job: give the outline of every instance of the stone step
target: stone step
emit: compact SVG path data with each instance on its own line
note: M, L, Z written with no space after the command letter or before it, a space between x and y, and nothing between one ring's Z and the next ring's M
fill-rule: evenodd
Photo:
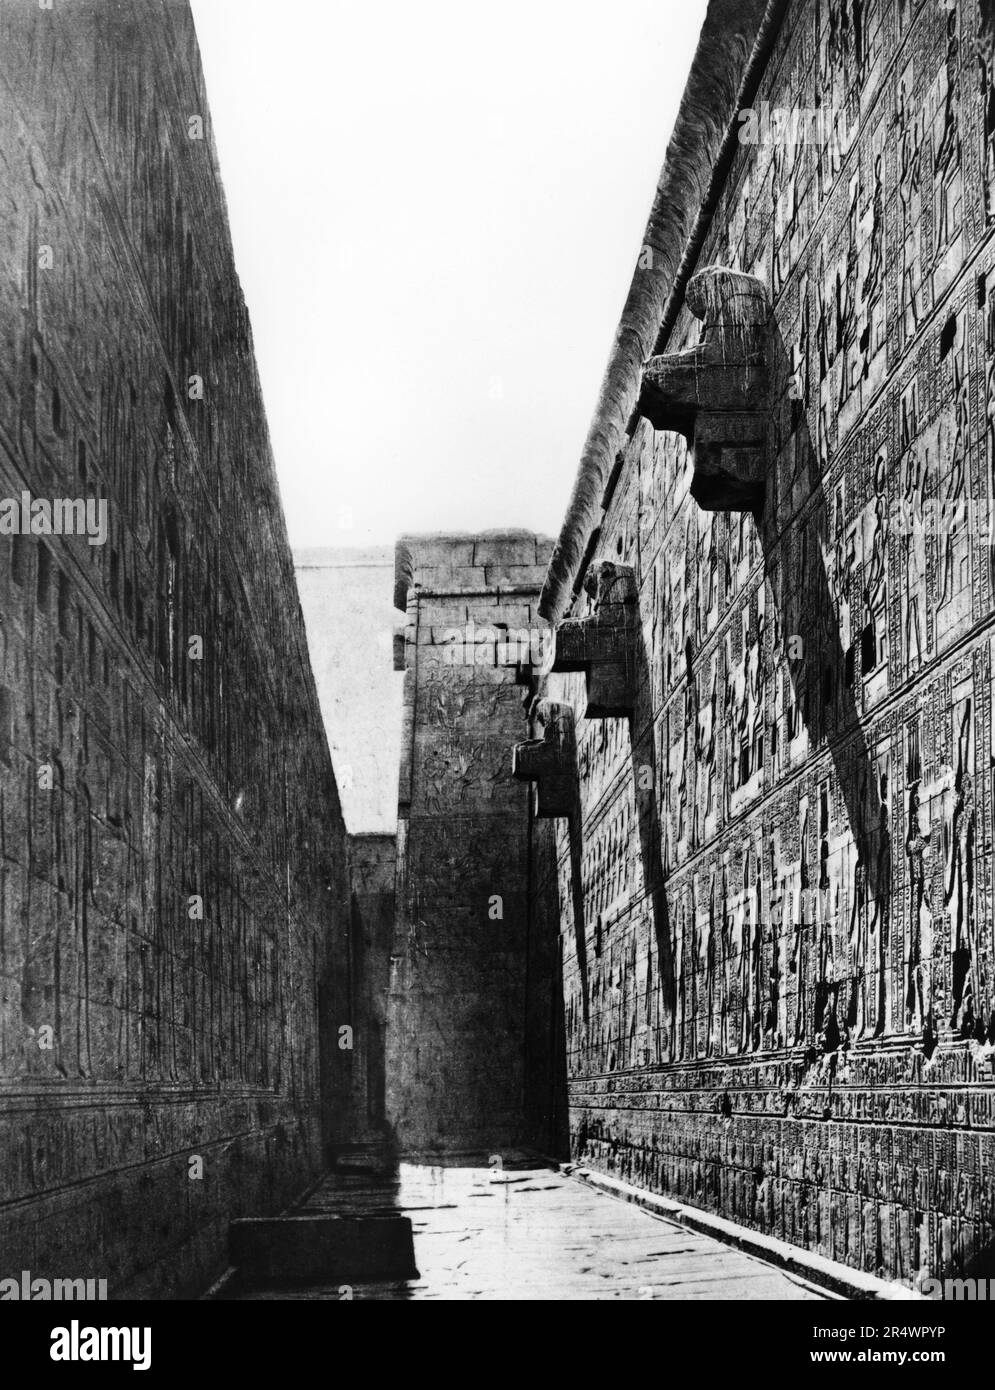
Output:
M336 1148L332 1157L332 1170L339 1173L360 1173L381 1174L390 1170L395 1162L386 1144L382 1143L340 1145Z
M399 1213L351 1215L292 1215L269 1218L242 1218L231 1223L229 1230L230 1258L242 1281L344 1280L351 1281L417 1278L411 1220Z

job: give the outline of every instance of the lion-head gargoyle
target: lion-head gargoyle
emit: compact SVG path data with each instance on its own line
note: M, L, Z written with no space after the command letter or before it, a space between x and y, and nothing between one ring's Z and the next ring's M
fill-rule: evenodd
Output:
M704 322L698 345L684 351L651 357L644 367L638 409L656 429L678 432L688 440L694 464L690 493L704 510L754 511L763 506L766 476L766 440L769 411L770 300L765 284L755 276L712 265L693 275L686 288L685 301L692 314Z
M639 610L634 571L628 566L600 560L593 564L585 578L584 589L592 604L592 611L585 617L563 619L556 627L553 671L584 671L587 678L587 718L624 717L632 713L635 696Z
M573 711L570 705L539 699L533 703L532 718L543 731L542 736L513 745L512 753L512 777L536 784L536 815L540 818L570 816L575 805L577 790L576 749Z

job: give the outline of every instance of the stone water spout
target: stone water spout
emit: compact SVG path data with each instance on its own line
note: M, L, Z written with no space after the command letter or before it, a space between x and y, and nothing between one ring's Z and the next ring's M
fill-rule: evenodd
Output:
M704 324L698 345L687 350L653 357L645 364L638 409L656 429L680 432L689 442L693 460L692 496L704 510L755 511L764 505L769 383L768 369L770 306L766 285L756 277L719 266L709 266L698 272L687 284L686 305Z

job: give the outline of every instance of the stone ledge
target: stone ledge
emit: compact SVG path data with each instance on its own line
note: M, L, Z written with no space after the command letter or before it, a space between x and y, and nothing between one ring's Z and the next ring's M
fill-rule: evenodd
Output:
M563 1174L621 1200L635 1204L657 1215L714 1238L805 1279L846 1299L884 1301L929 1301L908 1287L871 1275L695 1207L682 1204L575 1163L558 1163L557 1167Z

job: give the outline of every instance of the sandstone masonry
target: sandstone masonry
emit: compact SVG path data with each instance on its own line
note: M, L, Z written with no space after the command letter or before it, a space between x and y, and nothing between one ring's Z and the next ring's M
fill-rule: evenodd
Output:
M995 23L989 3L817 0L764 4L713 1L706 22L540 611L563 628L565 656L538 689L543 702L575 716L578 810L534 823L531 892L562 927L571 1152L588 1164L896 1281L973 1271L989 1258L995 1229L995 939L993 933L995 558L990 523L995 484ZM591 694L611 627L635 675L630 709L613 711ZM769 112L822 108L822 143L787 141ZM630 576L639 614L633 635L604 585L619 570ZM601 634L578 663L575 623Z
M106 545L58 536L0 536L0 1273L106 1278L112 1292L158 1297L200 1289L224 1265L228 1219L280 1210L319 1169L319 1020L342 1012L334 970L348 919L344 829L312 680L242 296L236 276L192 21L181 0L75 0L72 5L0 5L0 493L106 499L110 526Z

